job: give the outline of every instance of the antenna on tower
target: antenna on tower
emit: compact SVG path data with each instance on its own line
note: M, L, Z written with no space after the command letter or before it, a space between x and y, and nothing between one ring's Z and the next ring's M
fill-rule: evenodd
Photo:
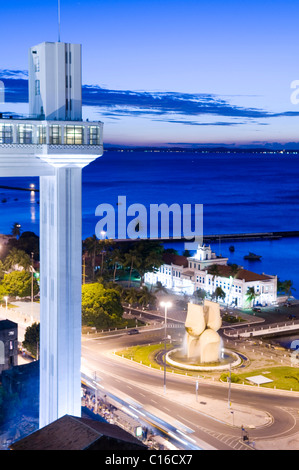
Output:
M60 0L58 0L58 42L60 42Z

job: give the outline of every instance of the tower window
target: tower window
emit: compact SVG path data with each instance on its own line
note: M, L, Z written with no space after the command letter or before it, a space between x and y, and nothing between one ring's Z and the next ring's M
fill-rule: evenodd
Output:
M89 129L89 144L92 145L99 145L100 141L100 136L99 127L95 126L91 126L87 129Z
M81 126L65 126L65 142L66 144L75 145L82 145L83 143L83 127Z
M61 127L58 125L51 125L49 128L49 143L52 144L61 144Z
M39 72L40 70L40 63L39 58L40 57L36 56L34 58L34 64L35 72Z
M41 144L45 144L46 142L46 127L44 126L38 126L38 143Z
M11 125L4 124L0 124L0 142L1 144L6 143L11 143L13 142L13 138L12 127Z
M18 143L23 144L32 144L33 142L33 129L32 125L26 124L21 124L19 125L18 126Z
M35 93L36 97L38 95L40 95L40 80L35 80Z

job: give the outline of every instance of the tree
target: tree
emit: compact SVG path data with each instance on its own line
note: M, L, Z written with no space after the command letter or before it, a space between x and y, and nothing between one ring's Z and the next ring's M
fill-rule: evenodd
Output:
M222 288L218 286L215 290L213 294L212 293L212 297L215 297L216 299L217 302L219 297L221 299L224 300L226 295Z
M278 289L280 292L284 292L289 298L292 295L293 291L297 290L293 287L293 281L289 280L284 280L286 281L278 281Z
M144 285L138 293L138 298L137 303L142 306L145 307L149 305L154 306L155 306L157 300L155 295L151 293L147 287L145 286Z
M208 273L212 275L212 278L214 282L215 277L218 276L219 276L219 268L217 264L215 264L211 265L208 269Z
M134 268L138 271L141 265L141 256L139 252L135 249L134 248L129 251L129 252L124 254L124 256L123 265L126 267L130 267L129 282L129 286L131 286L131 281L133 268Z
M11 273L5 274L3 279L0 285L0 294L2 297L6 295L13 297L29 297L31 294L31 284L32 280L31 278L31 274L25 271L12 271ZM33 280L33 294L36 295L39 291L39 287L37 282L35 278Z
M19 238L21 234L21 226L18 222L14 223L12 227L11 234L17 238Z
M91 258L92 272L92 278L94 281L95 275L95 262L96 256L99 252L100 247L99 245L99 241L96 236L96 235L91 236L93 237L89 237L85 239L83 243L83 247L84 251L86 251Z
M28 351L37 359L38 359L40 346L40 324L38 323L33 323L32 325L26 328L25 336L24 337L24 341L22 342L22 346Z
M94 326L97 328L103 328L116 327L122 318L123 310L121 303L120 294L116 289L106 288L101 284L97 283L90 284L86 284L82 286L82 324L90 326Z
M246 295L247 300L251 306L255 299L258 295L255 291L254 287L248 287Z
M163 245L159 242L154 241L150 240L140 240L134 244L133 250L138 260L138 262L135 268L140 276L140 287L144 282L144 276L146 272L156 272L160 266L164 264L163 255L164 250Z
M123 261L123 256L121 252L118 248L115 248L112 252L110 259L112 263L114 269L113 270L113 282L115 282L116 276L116 272L117 268Z
M207 294L207 292L203 289L199 288L197 289L196 289L194 293L194 297L201 300L204 300Z
M133 287L131 287L127 289L123 292L123 301L126 302L131 305L137 304L138 300L138 296L137 291L138 290Z
M159 292L168 293L167 288L160 282L162 281L157 281L155 287L154 286L155 292Z
M4 268L3 262L0 260L0 282L3 278L5 273Z
M23 268L27 271L29 271L32 263L30 257L26 252L15 247L13 247L9 252L6 257L4 261L4 269L8 271L16 266L22 267Z
M239 271L239 267L237 264L233 263L229 265L230 267L230 286L229 293L227 297L227 304L228 304L230 300L230 296L234 280L235 280L237 276Z
M230 269L230 273L233 278L235 278L237 276L239 269L239 268L238 264L232 263L233 264L229 264Z

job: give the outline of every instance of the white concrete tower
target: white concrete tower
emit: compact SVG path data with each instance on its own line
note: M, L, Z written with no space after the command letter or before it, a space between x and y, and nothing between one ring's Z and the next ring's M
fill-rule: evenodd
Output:
M45 42L33 47L29 51L29 114L33 117L43 117L47 120L82 120L82 94L81 71L81 44L69 44L58 42Z
M82 168L103 154L102 122L82 122L81 77L81 46L61 43L44 43L29 49L29 90L30 102L29 106L32 119L0 119L0 176L40 176L40 396L40 428L66 414L81 416L81 319L82 241L81 229L82 219L81 197L82 177Z

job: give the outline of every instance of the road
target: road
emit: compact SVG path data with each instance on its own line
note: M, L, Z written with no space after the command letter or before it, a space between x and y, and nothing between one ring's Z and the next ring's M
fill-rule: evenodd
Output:
M167 393L163 396L163 373L158 370L143 367L113 355L112 352L134 344L148 344L162 339L165 330L161 327L154 330L144 332L135 336L130 336L125 334L107 337L102 336L98 339L91 339L86 337L82 339L82 362L95 372L105 390L113 390L124 396L129 397L136 403L141 405L146 409L150 408L177 420L183 425L192 430L189 436L196 440L198 446L205 449L234 450L249 449L242 442L240 429L204 414L172 399L173 395L195 394L195 378L167 374ZM292 436L299 431L298 398L295 394L281 395L252 387L245 391L232 388L231 398L234 402L244 406L249 406L267 413L272 417L273 421L267 426L250 430L250 440L257 442ZM228 387L218 383L213 384L200 382L200 401L212 399L223 400L223 407L227 407ZM181 333L180 327L166 330L173 337Z

